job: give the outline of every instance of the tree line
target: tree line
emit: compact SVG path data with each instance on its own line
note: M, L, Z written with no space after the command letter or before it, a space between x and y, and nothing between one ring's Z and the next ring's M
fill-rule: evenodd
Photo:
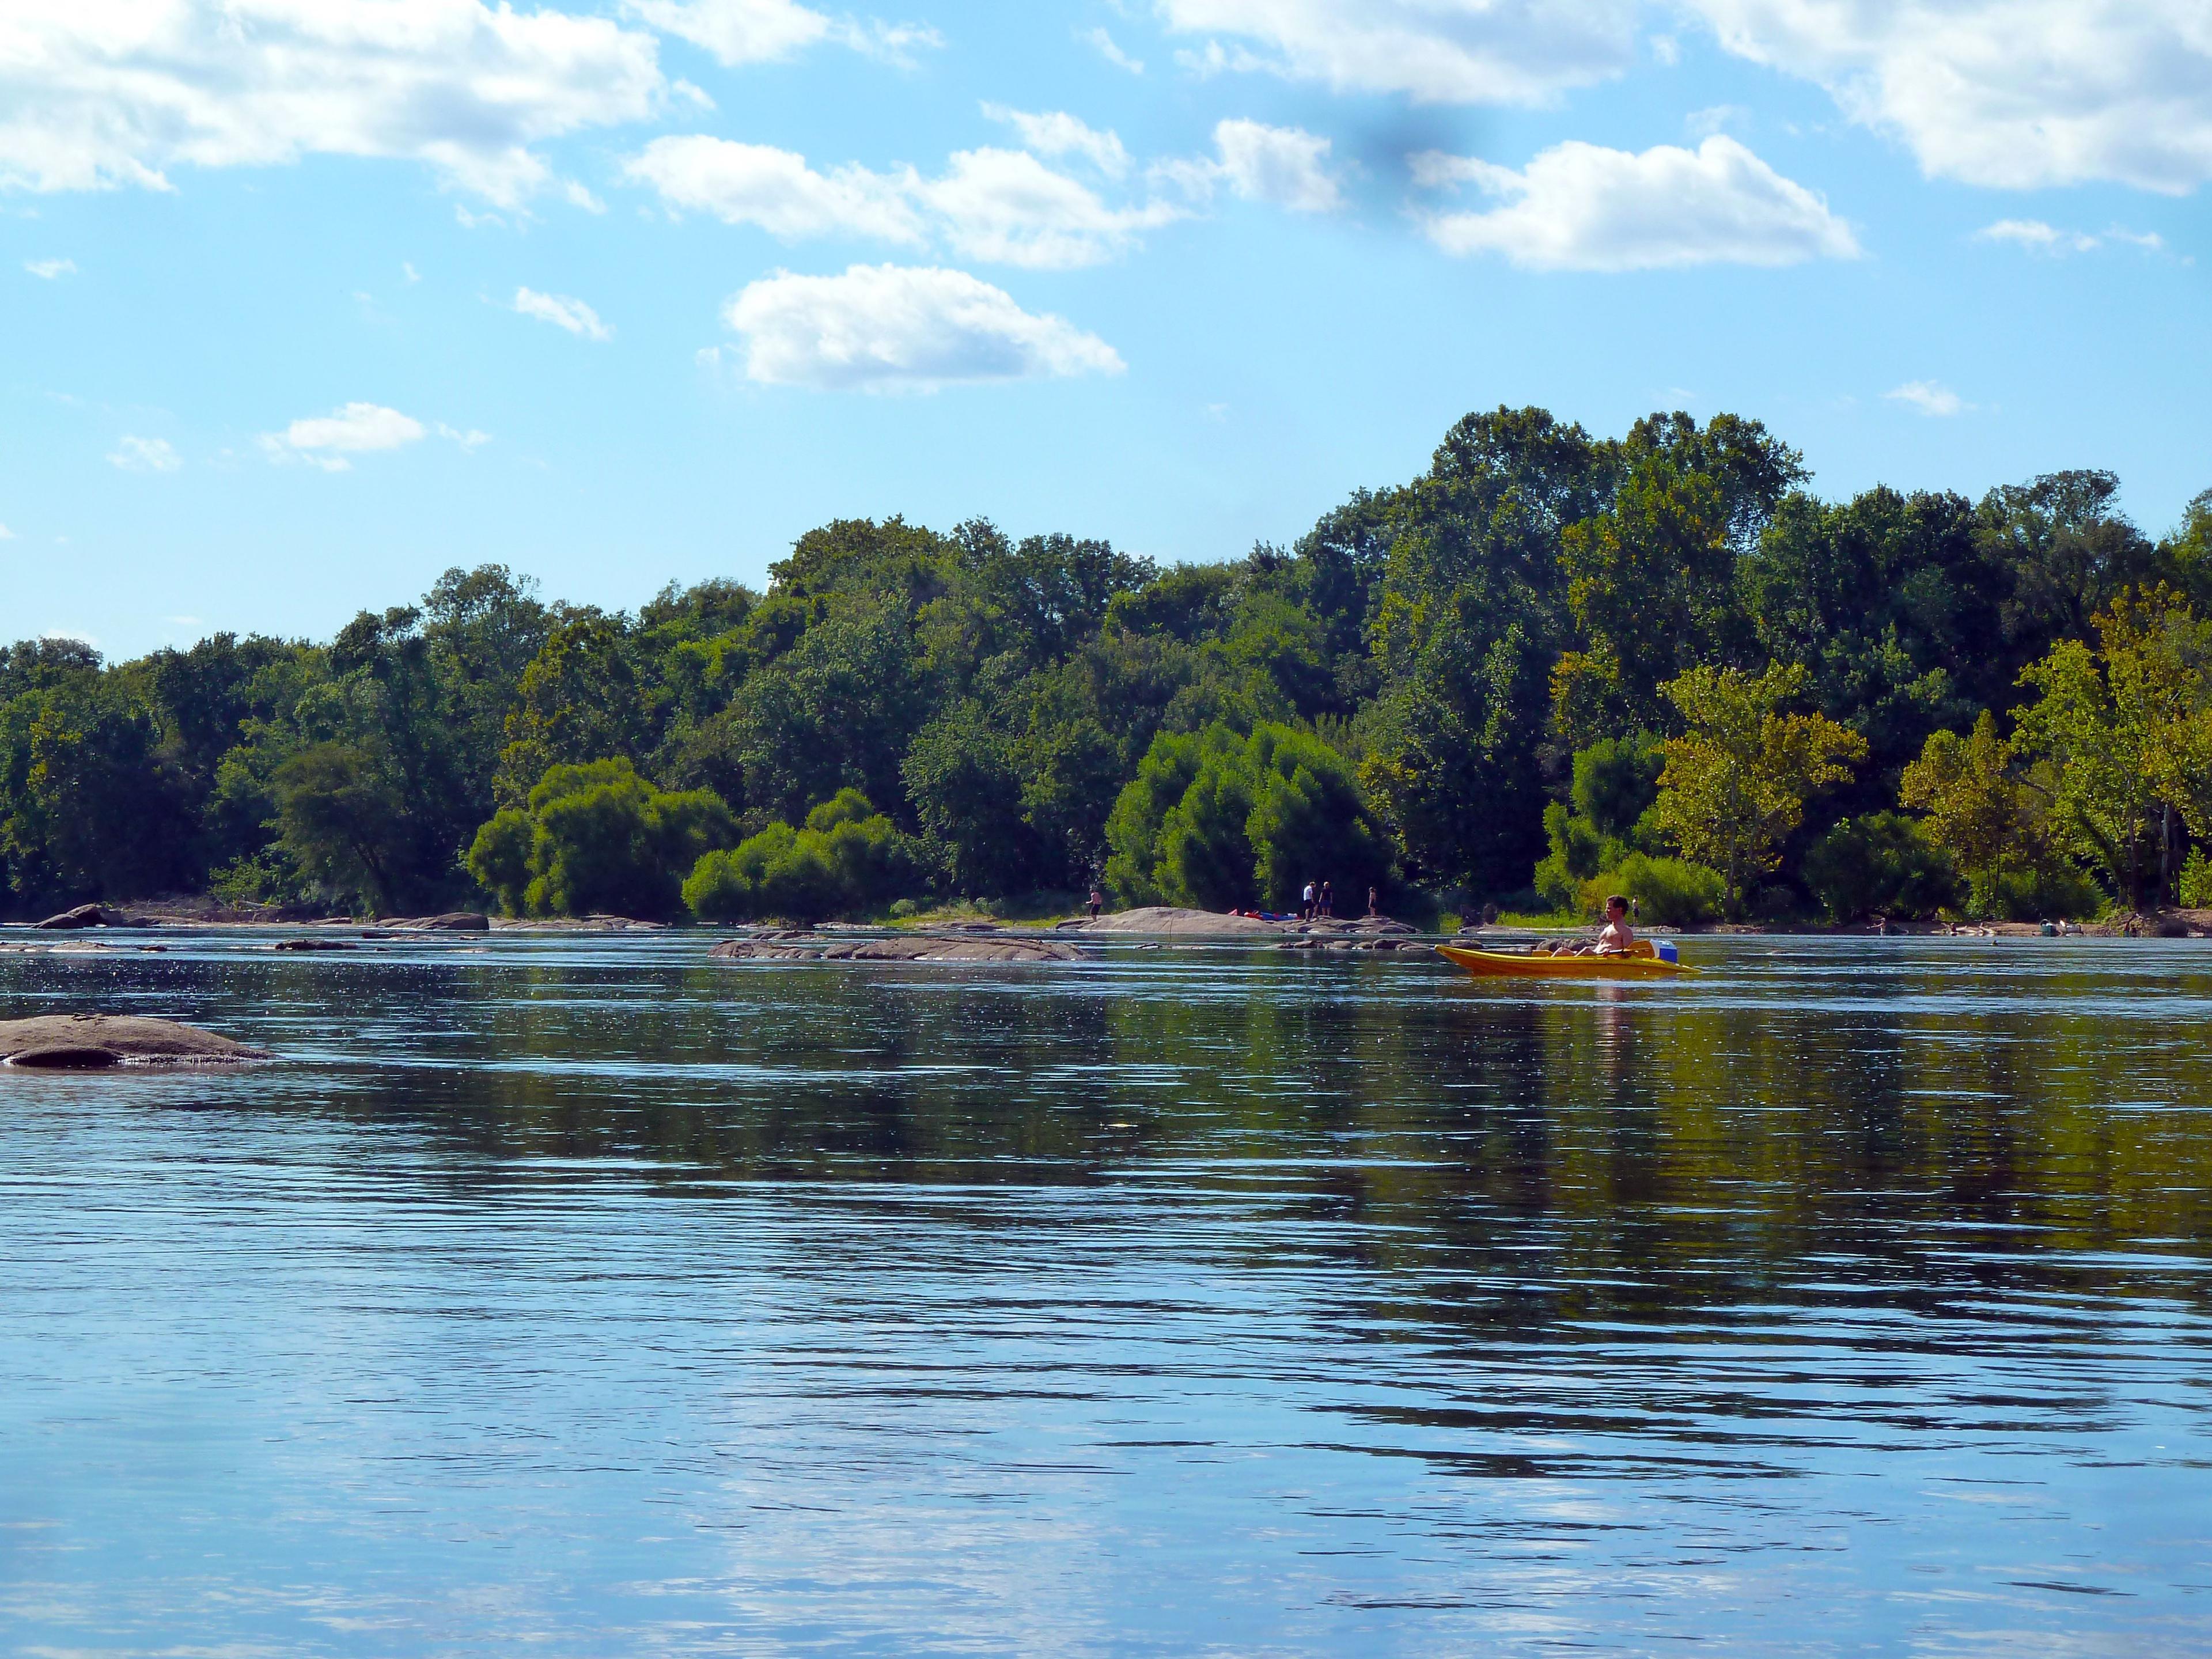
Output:
M0 655L0 890L10 915L177 892L391 915L486 902L515 913L817 918L961 896L999 900L1106 886L1116 901L1285 908L1309 878L1416 914L1442 906L1575 910L1619 887L1655 916L2073 914L2212 895L2212 493L2156 540L2127 520L2109 472L2066 471L1967 497L1877 488L1838 502L1813 495L1800 455L1754 420L1660 413L1606 439L1534 408L1465 417L1408 483L1353 495L1296 542L1226 562L1159 567L1091 538L842 520L802 535L761 592L720 579L667 588L633 614L560 604L502 566L449 570L418 603L359 615L326 643L227 635L112 665L81 641L25 640Z

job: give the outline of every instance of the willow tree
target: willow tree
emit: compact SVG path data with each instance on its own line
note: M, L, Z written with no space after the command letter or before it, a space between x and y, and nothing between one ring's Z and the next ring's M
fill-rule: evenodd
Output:
M1658 826L1686 857L1715 869L1723 878L1724 913L1741 916L1747 888L1753 878L1777 867L1779 847L1802 822L1805 804L1815 793L1850 778L1850 767L1868 754L1864 738L1821 714L1782 712L1805 692L1808 674L1803 665L1771 665L1756 678L1734 669L1697 666L1660 688L1686 723L1685 733L1665 743L1666 763L1653 811Z

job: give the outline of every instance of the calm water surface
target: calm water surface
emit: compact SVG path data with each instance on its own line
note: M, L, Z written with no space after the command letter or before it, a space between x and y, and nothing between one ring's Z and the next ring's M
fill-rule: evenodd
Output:
M285 1062L224 1076L0 1075L0 1653L58 1656L1645 1653L2124 1655L2212 1652L2212 947L2183 941L1697 941L1698 981L1656 987L1478 986L1431 958L1119 949L1078 969L712 964L704 937L503 937L298 958L204 937L160 955L0 956L0 1013L88 1006L180 1017L277 1048Z

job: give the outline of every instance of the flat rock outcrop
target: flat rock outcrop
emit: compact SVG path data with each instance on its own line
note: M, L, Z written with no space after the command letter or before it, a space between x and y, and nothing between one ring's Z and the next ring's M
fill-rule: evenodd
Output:
M1060 925L1059 931L1104 934L1127 933L1170 937L1206 938L1267 937L1307 933L1332 937L1359 937L1384 934L1409 935L1418 931L1410 926L1386 917L1321 918L1307 923L1297 920L1271 921L1252 916L1170 907L1143 907Z
M494 925L501 931L549 932L589 932L669 931L669 923L597 913L580 918L571 917L501 919ZM387 927L405 925L387 922Z
M1104 934L1128 933L1176 937L1233 937L1275 935L1295 925L1268 921L1253 917L1171 907L1139 907L1081 922L1066 931Z
M228 1037L170 1021L142 1017L78 1014L43 1016L0 1022L0 1065L27 1068L94 1069L119 1066L198 1066L239 1063L270 1058L267 1051L241 1044Z
M423 917L379 919L379 926L386 928L416 931L453 932L489 932L491 925L489 916L481 913L453 912Z
M106 927L128 927L153 926L149 921L129 916L118 910L95 903L87 903L49 917L35 924L36 928L46 930L70 930Z
M1084 953L1073 945L1058 939L1009 936L986 937L928 934L865 938L793 931L722 941L709 954L724 960L908 962L1067 962L1082 960Z

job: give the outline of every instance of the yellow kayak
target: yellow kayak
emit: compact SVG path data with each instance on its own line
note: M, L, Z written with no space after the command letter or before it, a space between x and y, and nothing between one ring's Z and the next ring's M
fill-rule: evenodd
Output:
M1476 977L1523 977L1634 980L1665 979L1689 971L1680 963L1659 958L1644 945L1638 953L1626 956L1556 956L1476 950L1449 945L1437 945L1437 953Z

